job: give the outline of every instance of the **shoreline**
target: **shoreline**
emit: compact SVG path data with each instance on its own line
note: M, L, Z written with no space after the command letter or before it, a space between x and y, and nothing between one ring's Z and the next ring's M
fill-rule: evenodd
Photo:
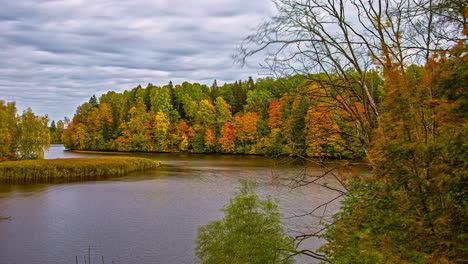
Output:
M58 182L78 181L82 181L98 179L104 177L124 176L132 172L152 169L161 166L161 162L145 158L135 157L83 157L79 158L50 159L34 160L8 161L0 162L0 183L6 183L21 184Z
M364 158L358 159L354 159L334 157L316 157L303 155L293 154L288 154L286 153L277 155L259 154L234 153L212 152L209 153L205 152L167 152L145 151L129 151L107 150L81 150L65 149L64 151L73 153L94 154L114 154L118 155L135 154L180 154L199 155L230 156L253 156L271 158L297 158L305 160L325 162L326 163L337 163L341 161L348 161L352 165L363 165L370 166L370 164L366 162ZM60 143L55 145L61 145Z

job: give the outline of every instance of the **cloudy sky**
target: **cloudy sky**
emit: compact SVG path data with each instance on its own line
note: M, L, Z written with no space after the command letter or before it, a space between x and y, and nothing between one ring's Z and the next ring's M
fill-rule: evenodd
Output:
M274 13L274 7L269 0L133 0L126 1L114 0L0 0L0 88L0 100L15 101L20 111L29 105L37 115L48 114L51 119L61 119L65 116L72 117L77 106L86 101L94 94L99 95L110 90L121 91L151 82L156 85L165 85L171 80L175 83L186 81L211 84L215 78L221 84L250 76L257 78L260 71L255 66L244 68L234 65L231 57L240 41L260 23Z

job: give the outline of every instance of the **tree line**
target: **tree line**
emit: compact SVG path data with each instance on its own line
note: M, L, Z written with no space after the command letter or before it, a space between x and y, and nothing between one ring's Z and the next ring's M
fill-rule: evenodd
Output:
M144 88L140 86L121 93L110 91L98 97L92 96L89 101L79 106L62 137L64 145L69 149L164 152L229 153L252 154L289 154L313 156L343 157L347 158L362 157L364 153L357 143L358 139L354 136L356 128L348 113L339 107L332 107L326 102L320 102L315 99L326 92L301 74L286 78L267 78L254 81L251 77L246 81L238 81L219 86L215 80L211 87L202 84L185 82L179 85L170 84L160 87L149 84ZM356 101L353 105L346 106L360 114L364 114L361 103ZM368 73L375 75L375 87L381 85L382 81L376 73ZM381 94L375 93L376 100L380 100Z

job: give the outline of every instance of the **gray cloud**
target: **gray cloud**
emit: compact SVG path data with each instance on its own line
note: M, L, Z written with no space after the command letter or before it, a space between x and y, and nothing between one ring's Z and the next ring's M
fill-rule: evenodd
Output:
M15 101L20 110L30 106L36 114L47 114L55 120L72 115L78 105L87 100L93 94L99 95L109 90L120 91L149 83L164 85L171 80L175 83L187 81L209 84L216 78L219 83L255 77L258 69L233 66L231 56L236 46L254 26L273 13L273 6L269 0L157 0L153 1L139 0L128 1L108 0L20 0L12 1L0 0L2 7L0 11L0 83L0 100Z

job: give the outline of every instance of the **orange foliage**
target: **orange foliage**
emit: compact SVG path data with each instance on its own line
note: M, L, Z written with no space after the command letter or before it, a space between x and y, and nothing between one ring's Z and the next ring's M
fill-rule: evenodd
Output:
M281 105L279 101L278 100L274 100L270 105L268 111L268 126L271 130L272 129L278 128L282 125L280 124L282 116L281 115Z
M244 143L244 144L249 141L252 142L256 140L257 134L257 125L259 118L256 112L248 112L241 115L236 115L235 118L235 130L237 139Z
M204 140L205 146L210 147L208 148L215 146L216 140L216 138L214 134L210 128L207 128L205 131L204 136Z
M235 148L235 127L227 122L225 122L221 129L221 135L219 139L218 138L218 143L219 143L223 152L233 152Z
M324 105L320 105L316 107L312 107L309 109L305 118L307 134L306 141L312 155L315 156L320 156L325 154L322 148L322 144L332 141L337 138L339 138L338 129L337 125L334 124L332 120L332 114L329 106Z

